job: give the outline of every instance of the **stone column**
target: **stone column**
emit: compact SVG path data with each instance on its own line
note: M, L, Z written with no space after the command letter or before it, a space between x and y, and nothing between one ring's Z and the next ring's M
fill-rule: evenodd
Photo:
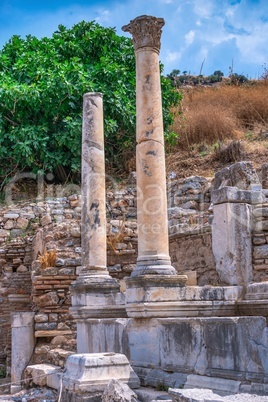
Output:
M162 110L159 59L161 29L164 24L164 19L144 15L136 18L121 29L132 34L136 57L136 127L136 139L137 143L136 152L137 193L138 229L138 255L137 264L127 285L127 302L139 298L141 289L150 287L152 289L157 288L158 300L165 301L166 286L170 289L183 283L186 276L178 276L174 267L172 267L169 252L168 224L166 186L166 177ZM141 297L146 302L148 294ZM160 288L162 288L160 297ZM156 314L160 314L159 310Z
M137 126L136 137L137 145L136 149L137 191L138 227L138 253L137 268L134 272L133 276L148 274L176 275L176 271L171 265L169 253L167 206L166 187L166 177L162 110L159 63L158 55L160 50L161 29L164 24L164 19L148 16L140 16L121 29L132 33L136 57L136 110L137 116L136 120Z
M106 262L107 258L106 251L106 218L104 139L103 126L103 109L102 94L98 93L88 93L84 95L83 110L82 153L82 203L81 226L82 261L82 268L78 278L71 288L72 294L72 306L70 311L77 320L78 328L78 352L87 352L87 345L83 345L83 339L80 335L87 331L87 320L91 318L101 318L120 317L125 316L124 301L120 292L120 287L118 281L112 278L109 274Z
M35 313L31 312L18 312L11 314L12 341L11 360L11 380L12 384L11 389L11 393L13 394L21 390L21 386L22 374L26 367L29 363L34 350L35 345L34 328L34 317Z
M81 274L84 275L92 274L109 276L107 266L106 226L106 219L105 166L104 146L103 125L103 107L102 94L98 93L88 93L84 95L83 110L82 149L82 177L81 198L82 202L81 221L82 270Z

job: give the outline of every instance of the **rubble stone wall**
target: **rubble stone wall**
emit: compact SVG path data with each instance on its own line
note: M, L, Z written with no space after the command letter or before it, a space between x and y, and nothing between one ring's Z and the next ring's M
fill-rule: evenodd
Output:
M260 205L256 205L253 210L253 227L252 240L253 254L252 252L253 260L253 268L254 282L268 281L268 202Z

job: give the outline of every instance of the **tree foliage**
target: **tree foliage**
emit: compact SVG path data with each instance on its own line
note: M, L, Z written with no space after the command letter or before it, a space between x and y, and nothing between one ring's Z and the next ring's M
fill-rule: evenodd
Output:
M2 180L12 174L16 170L28 169L34 172L51 171L58 166L64 167L69 172L75 172L80 170L81 149L82 97L85 92L102 92L104 99L104 121L106 145L106 158L110 164L122 166L122 156L129 149L132 153L135 145L135 57L131 39L116 35L115 29L102 27L96 23L83 21L68 29L61 24L51 38L38 39L30 35L23 39L18 36L13 36L0 52L0 176ZM170 81L162 77L164 122L168 139L168 126L173 122L170 108L179 102L180 94L172 89Z

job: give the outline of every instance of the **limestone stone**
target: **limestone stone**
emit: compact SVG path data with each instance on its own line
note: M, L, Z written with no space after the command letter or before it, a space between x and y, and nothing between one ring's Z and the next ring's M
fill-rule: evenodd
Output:
M49 292L38 297L39 296L34 296L35 302L38 306L50 306L55 305L58 303L59 299L57 293L58 292L52 291L54 292Z
M4 228L4 229L9 230L14 228L14 221L10 219L5 223Z
M38 364L34 365L31 365L27 366L25 372L26 378L29 382L29 380L34 384L43 387L47 385L47 380L49 376L57 372L58 372L62 371L60 367L49 364Z
M241 190L234 187L226 186L212 191L211 196L212 203L215 205L229 202L230 203L238 203L257 204L261 203L265 201L265 197L263 191L257 191Z
M71 235L75 238L80 238L81 236L81 228L77 226L75 226L71 228Z
M108 384L112 379L119 380L127 385L131 388L138 388L140 384L139 379L131 367L125 355L116 353L89 353L87 354L74 354L68 357L66 364L66 370L63 376L63 385L65 389L81 393L93 393L99 391L103 391Z
M196 389L186 389L188 390L180 389L174 389L170 388L169 390L169 394L172 398L172 402L224 402L224 399L220 396L214 393L212 390L208 389L198 388L198 390Z
M120 381L113 379L109 381L109 382L104 390L101 400L103 402L138 402L138 398L135 392L131 390L131 388L126 384Z
M257 232L268 231L268 220L263 220L265 221L260 221L255 224L254 230Z
M11 380L12 384L11 389L11 393L15 393L21 389L21 378L22 374L32 355L34 348L35 344L34 339L34 313L30 312L19 312L11 314L12 340L12 345L11 368Z
M14 219L14 220L18 218L19 218L19 214L17 213L5 213L3 217L5 218L3 219Z
M19 217L16 222L16 228L22 229L26 229L28 227L29 221L28 219L23 217Z
M35 317L34 318L36 323L47 322L48 320L48 314L40 313L39 314L35 314Z
M52 221L51 215L47 214L43 216L42 217L40 221L41 225L44 226L45 226L51 223Z
M51 344L51 345L56 346L61 346L68 343L68 339L64 336L63 335L59 335L57 336L56 336L52 339Z
M218 391L226 393L232 393L236 394L239 393L241 382L242 381L212 377L191 374L187 376L187 380L184 387L185 389L194 388L200 388L209 389L213 391Z
M19 273L28 272L28 268L25 266L21 264L17 269L18 274Z
M268 258L268 244L264 244L266 245L262 245L254 247L253 255L254 259L263 259Z
M57 327L57 323L49 322L51 323L45 322L41 322L43 323L36 323L35 325L35 329L36 331L41 330L47 331L48 330L55 330Z
M263 208L257 207L259 208L254 208L253 213L255 217L268 217L268 208L266 207L261 207Z
M34 335L36 338L51 337L53 338L57 336L69 335L73 335L73 332L70 330L38 330L37 332L36 330Z
M212 227L212 246L216 264L216 269L219 275L221 283L231 285L239 285L248 283L253 280L252 261L251 226L251 205L240 203L224 203L213 206L214 216Z
M242 190L249 190L252 184L256 184L260 185L259 178L253 166L252 162L246 161L241 161L243 162L238 162L234 164L224 168L219 172L216 173L213 183L213 189L218 189L226 185L229 186L236 187ZM228 182L228 184L224 183Z

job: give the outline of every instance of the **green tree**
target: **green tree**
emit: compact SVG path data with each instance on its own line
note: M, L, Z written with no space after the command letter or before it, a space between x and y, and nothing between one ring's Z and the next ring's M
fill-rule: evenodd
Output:
M13 36L0 52L0 178L3 180L17 171L27 169L33 172L48 172L60 166L67 172L76 172L80 170L81 149L82 97L84 93L93 91L102 92L104 96L104 118L106 145L106 156L108 163L122 170L127 151L133 152L135 145L135 60L133 46L130 39L116 34L115 29L102 27L96 23L83 21L68 29L61 25L51 38L38 39L30 35L23 39L18 36ZM169 80L161 77L163 92L163 109L166 138L169 139L168 126L173 122L170 108L180 101L181 95L172 88Z

